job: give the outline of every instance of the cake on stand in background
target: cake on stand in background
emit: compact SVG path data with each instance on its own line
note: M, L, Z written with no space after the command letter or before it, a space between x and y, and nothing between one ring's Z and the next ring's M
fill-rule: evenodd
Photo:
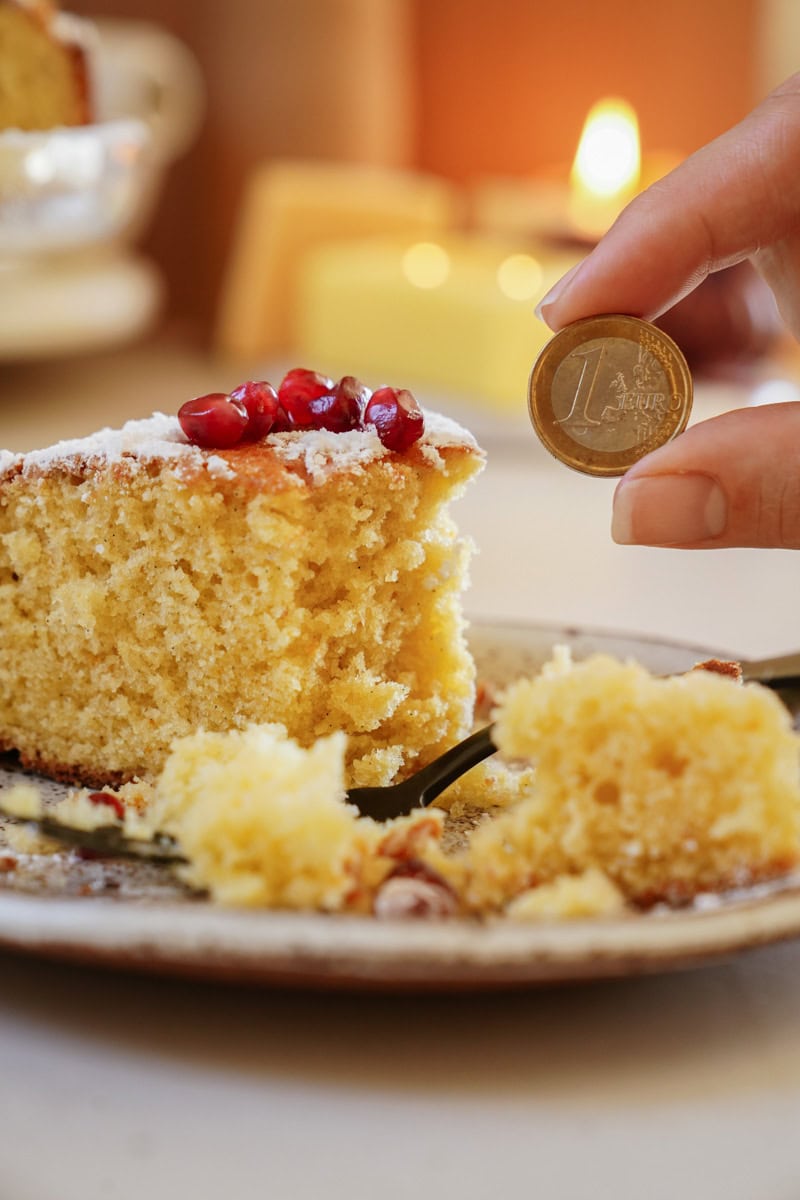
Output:
M194 59L180 42L156 27L134 22L88 22L54 10L50 4L33 0L0 0L0 309L0 360L26 359L112 346L138 336L153 321L161 302L162 282L156 266L131 248L153 211L167 167L188 147L198 130L204 91Z
M60 126L88 125L92 118L92 107L89 60L92 31L90 22L56 12L48 0L3 0L0 4L0 129L45 130Z

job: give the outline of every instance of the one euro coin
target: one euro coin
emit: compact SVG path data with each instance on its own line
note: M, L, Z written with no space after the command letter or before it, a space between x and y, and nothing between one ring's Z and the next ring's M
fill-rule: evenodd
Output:
M691 373L680 349L670 337L648 322L626 315L604 315L584 319L564 328L547 343L532 368L529 384L529 407L531 420L542 443L559 460L579 472L600 476L623 475L636 461L682 432L688 422L693 397Z

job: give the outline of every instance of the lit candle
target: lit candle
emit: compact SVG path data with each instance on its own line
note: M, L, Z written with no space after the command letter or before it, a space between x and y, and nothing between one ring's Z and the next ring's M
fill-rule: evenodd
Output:
M619 99L605 99L593 106L586 119L571 171L568 214L571 226L579 236L596 241L605 233L625 206L637 192L641 174L640 141L636 113L628 103Z
M631 105L620 99L606 98L597 102L587 115L568 178L566 166L528 179L486 179L476 185L472 192L472 221L477 228L497 235L583 245L588 250L607 230L627 203L641 190L663 176L681 160L679 156L668 151L641 155L637 116Z

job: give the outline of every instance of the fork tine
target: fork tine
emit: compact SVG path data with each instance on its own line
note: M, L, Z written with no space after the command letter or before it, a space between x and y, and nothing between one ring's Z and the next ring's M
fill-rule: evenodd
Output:
M495 753L497 749L492 739L493 724L475 732L401 783L380 787L352 788L347 793L347 800L358 808L362 815L378 820L387 820L410 813L417 807L427 807L452 783L481 761Z
M22 817L5 809L0 801L0 815L21 824L33 825L43 836L83 849L95 852L105 857L126 858L173 864L188 862L179 852L177 844L168 834L156 833L150 840L127 837L118 825L103 825L91 830L80 829L69 825L46 813L38 817Z
M401 783L387 786L354 788L347 791L347 800L358 808L361 814L382 822L409 813L418 807L426 807L452 783L478 763L496 752L491 725L474 733ZM22 817L5 810L0 800L0 815L35 826L42 835L110 857L120 857L172 864L179 864L187 861L179 852L178 844L168 835L158 832L149 840L128 837L119 826L110 824L90 830L77 829L46 813L34 818Z

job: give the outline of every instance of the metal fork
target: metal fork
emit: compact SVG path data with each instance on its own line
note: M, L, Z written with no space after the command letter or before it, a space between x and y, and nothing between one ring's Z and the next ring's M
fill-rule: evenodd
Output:
M126 836L121 825L114 824L102 825L90 830L80 829L65 823L47 812L36 818L21 817L7 811L0 800L0 816L21 824L32 826L42 835L92 855L107 857L131 859L170 864L180 864L189 861L181 854L177 841L168 834L158 832L148 839Z
M361 814L381 821L409 813L416 807L427 807L444 789L483 759L496 752L496 747L491 739L492 725L474 733L405 780L393 785L353 788L347 792L347 800L358 807ZM63 823L48 812L37 818L20 818L5 810L0 799L0 816L33 825L42 835L100 855L170 863L185 862L177 842L168 834L158 833L148 840L127 836L119 824L102 825L90 830L82 830Z
M493 726L489 725L478 731L402 782L382 787L351 788L347 794L348 800L357 806L362 814L378 820L386 820L409 813L416 807L430 805L448 786L478 763L496 752L497 748L492 739ZM794 716L800 711L800 652L766 659L740 662L742 682L758 682L777 692Z
M363 815L382 821L410 813L415 807L427 807L451 784L478 763L495 753L497 748L492 739L493 725L490 724L474 733L401 782L382 786L352 788L347 791L347 800L356 806Z
M427 807L451 784L473 767L496 752L497 748L492 739L493 728L491 724L472 734L402 782L386 786L351 788L347 793L347 800L358 808L361 814L382 821L410 813L416 807ZM42 834L102 855L176 864L185 861L175 840L168 835L159 832L150 840L127 837L119 825L102 826L90 831L77 830L46 814L39 819L26 822L36 826ZM777 692L795 718L800 714L800 652L789 655L740 663L743 682L758 682ZM16 817L5 812L0 801L0 816Z

